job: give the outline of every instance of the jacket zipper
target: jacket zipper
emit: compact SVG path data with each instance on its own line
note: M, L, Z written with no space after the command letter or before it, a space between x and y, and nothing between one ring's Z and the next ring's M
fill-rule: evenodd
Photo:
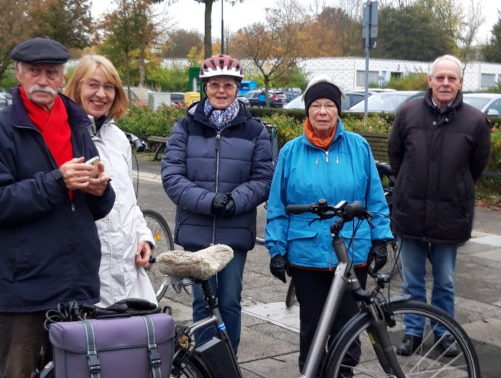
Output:
M218 193L219 183L219 179L220 157L220 148L221 132L222 130L218 131L217 130L216 139L216 165L215 192ZM215 214L213 218L212 233L212 246L215 242L216 224L216 217Z

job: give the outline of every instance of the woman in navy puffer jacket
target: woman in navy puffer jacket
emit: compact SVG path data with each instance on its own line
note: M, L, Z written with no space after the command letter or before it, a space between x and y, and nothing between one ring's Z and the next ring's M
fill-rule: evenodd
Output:
M227 244L234 249L234 259L216 276L210 280L218 299L220 308L233 348L237 352L240 336L242 278L247 252L254 247L256 230L256 207L267 199L272 176L272 161L270 140L267 130L246 111L245 106L236 99L240 81L244 77L239 62L228 55L211 56L203 62L200 73L207 98L191 107L186 118L176 122L167 143L166 153L162 160L162 178L164 187L171 200L177 205L175 241L187 250L194 251L218 243ZM193 320L198 320L208 316L201 288L194 287ZM197 342L210 339L214 334L213 330L205 330L196 334Z

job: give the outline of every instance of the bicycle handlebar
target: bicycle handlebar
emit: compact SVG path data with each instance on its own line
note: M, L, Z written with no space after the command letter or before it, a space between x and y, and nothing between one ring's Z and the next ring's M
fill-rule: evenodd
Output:
M305 205L286 205L286 211L291 214L299 214L307 212L313 213L319 216L320 219L329 219L335 216L342 218L344 222L348 222L356 218L370 220L371 216L362 203L357 201L350 203L346 201L341 201L337 204L335 206L329 205L326 199L321 199L316 203Z

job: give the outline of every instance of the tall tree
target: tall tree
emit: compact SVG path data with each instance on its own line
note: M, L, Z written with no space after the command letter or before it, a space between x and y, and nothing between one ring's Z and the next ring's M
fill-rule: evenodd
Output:
M136 61L139 72L139 85L143 87L146 76L146 62L149 51L156 42L158 37L162 34L159 25L159 21L155 22L150 0L115 0L117 4L117 9L110 13L105 15L101 28L104 34L104 42L99 48L108 55L112 60L125 74L125 81L127 85L132 85L131 72L133 60Z
M22 41L30 37L32 30L30 26L31 24L31 15L25 10L30 8L31 2L30 0L20 0L16 1L6 0L0 0L0 78L2 78L6 70L11 64L10 53L13 47Z
M212 36L211 32L212 28L212 10L214 3L218 0L193 0L197 2L205 4L204 21L204 49L206 58L212 56ZM222 1L226 1L232 5L236 4L238 2L242 3L245 0L220 0ZM165 0L150 0L154 3L159 3ZM173 3L178 0L168 0L169 3Z
M266 23L256 23L241 30L232 40L232 50L239 56L251 59L263 78L266 94L273 79L277 79L290 70L296 68L296 60L300 53L300 48L298 36L304 25L304 10L297 0L277 0L275 8L267 8ZM266 95L268 105L269 99Z
M87 47L90 43L90 39L93 28L91 13L90 11L91 5L89 0L46 0L42 1L32 1L33 4L30 10L33 30L32 36L48 37L58 41L69 48L82 48Z
M438 56L448 53L457 54L458 49L457 44L461 15L461 11L453 0L418 0L413 3L404 3L398 7L390 6L383 7L380 11L378 23L379 27L379 33L377 45L372 54L375 57L397 59L428 61L432 60Z
M483 49L483 54L486 61L491 62L501 63L501 11L498 11L498 20L491 30L492 35L490 41Z
M190 52L193 47L200 51L201 51L203 44L203 38L200 33L192 31L188 31L181 29L173 32L168 35L168 39L162 53L162 56L173 58L186 58Z
M465 63L466 63L476 58L476 54L478 50L474 45L476 35L480 27L485 19L482 14L481 7L481 3L474 0L469 0L468 7L464 13L463 11L463 16L461 24L461 30L459 38L460 50L459 58Z

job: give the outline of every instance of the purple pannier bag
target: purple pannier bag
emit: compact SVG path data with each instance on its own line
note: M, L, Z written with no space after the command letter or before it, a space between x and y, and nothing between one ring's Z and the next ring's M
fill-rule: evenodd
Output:
M49 331L50 340L53 347L55 374L55 378L168 378L170 374L174 346L175 328L172 317L164 313L159 313L150 315L87 320L83 321L57 322L51 325Z

